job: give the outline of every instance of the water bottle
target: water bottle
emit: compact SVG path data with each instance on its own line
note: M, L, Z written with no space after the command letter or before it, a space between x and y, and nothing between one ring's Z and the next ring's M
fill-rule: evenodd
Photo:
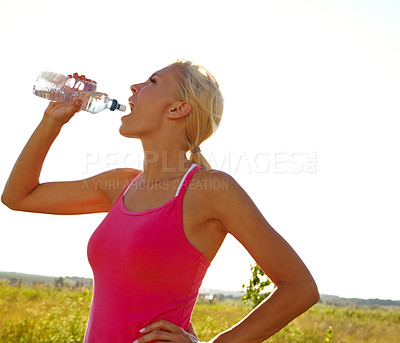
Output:
M55 73L45 71L40 73L33 88L33 94L45 99L52 101L61 102L71 105L75 99L81 99L82 101L81 110L93 113L97 113L105 109L124 111L126 110L126 106L118 103L118 101L114 99L110 99L107 94L96 91L97 85L94 81L86 81L70 77Z

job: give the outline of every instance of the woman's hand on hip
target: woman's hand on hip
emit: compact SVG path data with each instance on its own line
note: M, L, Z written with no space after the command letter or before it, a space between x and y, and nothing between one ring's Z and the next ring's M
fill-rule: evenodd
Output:
M200 343L198 338L194 331L192 324L190 324L188 332L180 327L173 324L166 320L160 320L148 325L144 328L139 331L144 335L132 343L146 343L156 341L162 343Z

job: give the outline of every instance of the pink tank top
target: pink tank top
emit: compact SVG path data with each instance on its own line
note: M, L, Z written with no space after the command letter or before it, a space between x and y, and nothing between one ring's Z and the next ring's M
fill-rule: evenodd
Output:
M203 167L192 164L180 183L174 198L158 207L139 212L131 212L124 206L124 196L130 185L121 194L105 218L90 238L88 245L88 258L94 273L94 293L84 343L131 343L140 336L139 330L149 324L161 319L165 319L187 330L201 283L210 263L203 254L190 243L183 230L182 202L185 192L195 172Z

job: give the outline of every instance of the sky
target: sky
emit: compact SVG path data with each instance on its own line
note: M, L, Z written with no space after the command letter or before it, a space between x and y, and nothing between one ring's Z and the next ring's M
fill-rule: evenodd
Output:
M0 128L1 150L0 186L3 187L19 153L40 121L47 103L31 93L38 73L45 70L66 74L77 72L96 80L99 89L126 105L131 84L144 81L154 72L178 58L192 60L206 67L217 78L225 100L224 114L219 130L200 147L213 167L231 174L251 197L270 224L289 242L310 269L322 293L345 297L374 298L400 300L399 248L400 234L399 204L400 182L398 119L400 110L400 2L393 0L362 0L200 1L97 1L3 0L0 4L1 76L2 112ZM56 276L93 277L86 255L87 240L106 214L63 216L15 212L0 205L0 270ZM142 168L141 142L119 136L120 113L104 111L98 114L81 112L66 125L52 147L44 164L41 177L41 182L82 179L116 167ZM213 262L203 283L203 287L239 291L250 276L251 255L233 238L228 237Z

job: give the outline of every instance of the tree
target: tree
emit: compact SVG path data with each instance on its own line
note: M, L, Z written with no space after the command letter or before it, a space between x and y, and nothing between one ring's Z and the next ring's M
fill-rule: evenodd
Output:
M246 294L241 297L242 301L245 303L250 303L253 309L266 298L272 292L266 292L262 293L265 287L271 286L272 282L265 274L261 268L260 268L257 263L254 265L250 265L251 271L251 277L249 281L249 285L247 287L244 283L242 286L242 290L246 289Z
M55 287L64 287L64 281L62 277L57 278L59 279L55 279Z

